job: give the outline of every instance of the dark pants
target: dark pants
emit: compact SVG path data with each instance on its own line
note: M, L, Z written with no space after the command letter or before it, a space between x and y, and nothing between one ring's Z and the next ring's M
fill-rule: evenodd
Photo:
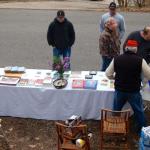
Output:
M140 133L141 128L144 126L146 126L146 121L143 108L142 98L140 92L134 92L130 93L118 91L116 89L114 97L114 104L113 109L117 111L120 111L126 102L128 101L132 108L134 112L135 117L137 124L137 128Z
M102 67L101 71L105 71L111 62L113 58L111 57L106 56L102 56Z

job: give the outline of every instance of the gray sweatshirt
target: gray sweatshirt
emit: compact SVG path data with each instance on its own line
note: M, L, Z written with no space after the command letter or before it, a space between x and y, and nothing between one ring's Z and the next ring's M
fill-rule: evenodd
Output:
M108 18L111 17L115 18L118 24L118 30L120 37L120 41L122 39L125 33L125 23L124 18L121 14L117 13L113 16L111 16L109 12L107 13L106 13L103 15L102 16L100 22L100 32L102 33L104 30L104 26Z

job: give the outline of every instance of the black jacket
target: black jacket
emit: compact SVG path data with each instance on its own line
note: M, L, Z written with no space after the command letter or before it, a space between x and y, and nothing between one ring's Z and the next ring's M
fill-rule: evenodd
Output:
M137 54L146 60L147 63L150 63L150 41L148 41L144 39L143 38L140 33L142 31L135 31L130 34L129 35L124 43L123 48L125 51L125 47L128 40L136 40L138 43L138 49Z
M114 58L114 71L116 72L115 79L115 89L116 89L123 92L136 92L140 91L141 84L141 80L142 64L142 58L136 54L132 52L128 51L123 54L119 56Z
M71 22L70 22L65 18L64 22L60 23L56 18L54 20L49 26L47 34L47 38L48 44L52 46L62 50L70 47L74 44L75 39L75 35L74 28Z

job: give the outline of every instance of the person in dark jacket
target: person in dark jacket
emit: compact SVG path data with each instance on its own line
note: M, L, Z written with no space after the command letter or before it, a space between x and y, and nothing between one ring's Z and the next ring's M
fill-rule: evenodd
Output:
M125 49L125 53L119 56L114 58L109 66L106 71L106 76L111 79L114 75L115 80L115 86L114 105L114 110L120 111L124 105L127 101L129 102L134 112L138 127L137 128L140 134L141 127L146 126L146 121L143 108L142 99L140 92L141 82L141 76L142 72L143 74L146 78L150 80L150 68L146 62L145 59L142 58L136 54L137 52L138 42L134 40L128 40L126 43ZM114 74L114 72L115 73L115 77Z
M137 53L138 55L145 59L148 64L150 64L150 26L145 27L143 30L137 31L133 31L135 32L130 33L125 42L124 41L123 49L125 49L125 46L128 40L135 40L139 43Z
M69 66L68 70L70 70L70 64L71 48L75 41L75 33L73 25L66 17L65 19L65 12L62 10L58 10L57 15L57 17L50 23L47 34L47 40L49 45L53 47L53 63L56 58L60 58L62 55L64 60L67 56L67 61L69 57Z

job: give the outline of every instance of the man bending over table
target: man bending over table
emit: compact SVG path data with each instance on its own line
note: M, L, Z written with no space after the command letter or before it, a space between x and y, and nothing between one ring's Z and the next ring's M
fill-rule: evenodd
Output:
M141 84L141 72L148 79L150 80L150 68L146 62L145 59L142 58L136 54L138 45L137 41L133 40L128 40L125 47L125 53L121 55L114 58L109 66L106 71L106 76L110 79L114 77L115 79L115 89L114 102L113 109L117 111L119 111L123 108L124 104L128 101L132 108L134 112L136 121L137 121L137 126L138 132L140 132L142 127L146 125L146 121L143 108L142 99L140 92Z

